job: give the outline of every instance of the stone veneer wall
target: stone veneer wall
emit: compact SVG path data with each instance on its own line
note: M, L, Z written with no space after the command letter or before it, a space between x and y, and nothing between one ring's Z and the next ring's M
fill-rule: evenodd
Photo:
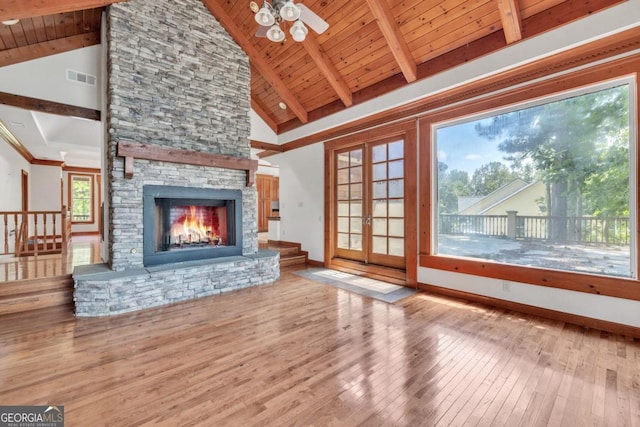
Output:
M107 117L109 135L107 148L108 168L106 175L109 203L109 272L97 269L74 273L76 310L79 315L97 315L112 314L218 292L224 288L231 289L274 280L278 277L277 254L258 254L257 231L257 192L255 186L246 187L246 173L241 171L135 159L133 179L124 179L124 159L116 156L118 141L126 141L243 158L250 158L250 71L248 58L199 0L132 0L107 7L108 74ZM202 188L243 190L243 253L245 260L221 270L218 260L211 268L200 263L156 269L145 268L143 264L143 185L169 185ZM186 271L199 277L200 289L185 277ZM137 292L152 297L138 298Z

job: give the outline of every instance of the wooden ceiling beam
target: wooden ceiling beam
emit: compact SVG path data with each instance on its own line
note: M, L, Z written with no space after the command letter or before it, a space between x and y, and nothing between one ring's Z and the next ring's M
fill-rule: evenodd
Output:
M306 51L313 60L321 72L347 108L353 104L352 93L344 78L340 74L335 66L328 57L316 39L312 34L308 34L302 44Z
M278 152L283 152L284 150L282 146L278 145L255 140L250 140L250 142L251 148L271 151Z
M276 122L274 121L260 105L255 102L253 98L251 100L251 107L258 116L276 133L278 131Z
M90 9L107 6L113 3L123 2L128 0L52 0L48 1L38 0L3 0L0 4L0 21L11 19L22 19L32 17Z
M248 56L252 64L265 79L273 88L287 105L294 113L302 123L308 123L308 115L306 110L300 102L280 78L277 73L249 40L243 31L235 24L233 20L215 0L203 0L204 4L213 15Z
M507 44L510 44L518 41L522 39L522 23L520 11L517 0L498 0L498 5L501 21L503 26L503 30Z
M0 104L8 105L24 109L59 115L76 117L99 121L101 116L101 112L96 110L49 101L1 92L0 93Z
M0 51L0 67L1 67L60 53L67 52L76 49L100 44L100 32L92 32L45 42Z
M410 83L417 80L417 66L409 48L401 33L390 8L385 0L367 0L369 8L374 16L383 35L407 82Z

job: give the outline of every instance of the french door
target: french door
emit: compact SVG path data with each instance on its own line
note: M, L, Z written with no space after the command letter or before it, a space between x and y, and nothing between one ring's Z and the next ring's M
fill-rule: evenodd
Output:
M402 269L406 268L405 257L405 182L405 140L398 137L380 141L365 143L334 151L335 155L335 214L334 235L335 248L334 253L336 257L358 262Z

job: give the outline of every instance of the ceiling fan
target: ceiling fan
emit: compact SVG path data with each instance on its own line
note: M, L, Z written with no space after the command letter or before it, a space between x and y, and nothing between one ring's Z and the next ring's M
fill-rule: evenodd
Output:
M265 37L274 42L280 42L284 41L286 35L279 25L286 21L293 22L289 30L290 34L296 42L301 42L305 40L308 30L305 23L317 33L321 34L328 29L329 24L314 12L302 3L295 4L293 0L272 0L271 2L264 0L261 8L255 1L251 1L250 6L251 10L255 13L255 20L260 26L256 34L257 37Z

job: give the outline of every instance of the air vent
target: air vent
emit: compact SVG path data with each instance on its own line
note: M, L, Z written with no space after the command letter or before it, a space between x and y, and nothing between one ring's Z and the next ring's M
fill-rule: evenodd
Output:
M67 80L73 81L94 86L96 85L96 78L95 76L68 69L67 72Z

